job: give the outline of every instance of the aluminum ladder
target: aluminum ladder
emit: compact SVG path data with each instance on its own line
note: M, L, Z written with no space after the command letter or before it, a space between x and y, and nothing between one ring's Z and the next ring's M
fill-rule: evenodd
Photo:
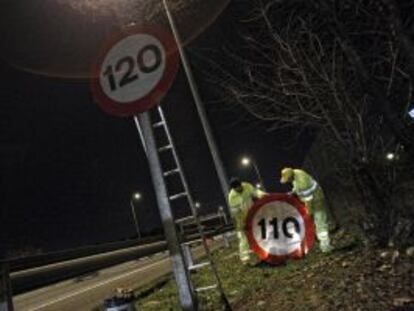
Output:
M169 164L173 166L172 168L162 168L164 179L167 185L168 198L171 204L181 201L185 202L190 209L191 215L175 220L176 225L185 220L193 219L197 227L197 230L200 238L196 240L185 242L181 236L181 249L186 263L186 267L192 286L193 291L196 296L201 293L215 290L219 294L225 310L231 310L231 307L225 294L222 285L216 266L212 257L211 251L206 241L204 229L198 216L198 212L187 182L179 157L163 110L159 104L153 111L151 118L155 136L162 135L167 144L157 147L161 162L164 154L171 156ZM210 269L215 283L208 286L200 287L194 287L191 275L201 269ZM206 254L206 260L198 264L193 264L191 250L190 246L201 242ZM168 182L175 177L176 181L175 186L182 189L172 192ZM158 144L160 139L156 138Z

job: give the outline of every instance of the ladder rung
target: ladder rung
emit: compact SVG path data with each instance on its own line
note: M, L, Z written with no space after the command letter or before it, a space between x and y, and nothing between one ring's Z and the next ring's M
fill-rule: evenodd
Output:
M168 150L171 149L172 149L172 145L167 145L162 147L161 146L158 150L159 152L163 152Z
M183 243L181 244L190 245L202 242L204 240L200 238L198 239L197 239L189 241Z
M196 288L196 292L208 291L209 290L215 289L217 288L217 284L213 284L215 285L212 285L204 287Z
M159 122L153 124L153 128L157 128L163 126L165 123L163 121L159 121Z
M172 176L171 175L179 173L181 171L177 168L166 172L164 172L163 176L164 174L164 177Z
M174 200L184 197L188 195L187 192L181 192L183 193L179 193L175 195L170 196L169 198L171 201Z
M203 262L201 263L192 265L191 267L190 265L188 269L191 271L197 270L207 266L210 265L210 262Z
M194 218L196 217L192 215L190 216L181 218L176 220L175 223L178 224L192 220L196 219Z

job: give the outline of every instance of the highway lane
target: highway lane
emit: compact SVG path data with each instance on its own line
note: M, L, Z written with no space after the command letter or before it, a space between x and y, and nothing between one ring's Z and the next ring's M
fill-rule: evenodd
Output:
M75 310L91 310L101 304L105 298L113 296L117 287L128 287L137 288L145 285L170 272L171 268L170 260L166 253L156 254L156 255L138 260L132 261L106 269L100 270L95 273L57 283L53 285L16 296L14 299L15 309L24 311Z
M83 310L87 311L95 309L102 303L104 299L113 296L117 287L139 288L149 284L166 275L171 272L171 262L167 252L162 252L151 256L131 261L98 271L90 274L64 281L42 288L18 295L14 297L14 303L16 311L64 311ZM204 251L200 245L193 250L194 257L198 259L204 255ZM217 242L214 248L219 246Z
M144 245L142 245L94 255L55 263L47 265L15 272L11 273L11 280L14 293L18 294L27 292L33 289L45 286L60 281L70 279L82 274L103 269L127 262L145 256L166 250L166 242L157 242Z

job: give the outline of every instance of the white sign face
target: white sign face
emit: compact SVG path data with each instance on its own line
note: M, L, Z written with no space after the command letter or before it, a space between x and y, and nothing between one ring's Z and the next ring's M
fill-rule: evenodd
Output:
M253 236L259 247L271 255L280 256L287 255L301 248L301 243L305 236L305 224L303 218L299 212L294 206L282 201L273 201L262 206L254 215L252 223L252 230Z
M138 101L146 96L154 90L164 76L166 65L166 55L165 50L162 44L156 37L149 34L140 33L129 35L118 42L109 50L104 59L100 69L99 80L100 85L105 95L115 102L122 104Z

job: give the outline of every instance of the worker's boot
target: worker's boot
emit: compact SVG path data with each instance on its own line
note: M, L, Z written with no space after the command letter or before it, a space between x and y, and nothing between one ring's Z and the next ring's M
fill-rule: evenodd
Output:
M332 252L333 248L330 243L330 240L328 232L327 231L325 232L321 232L317 234L320 245L320 248L321 252L326 253Z
M240 260L243 265L249 265L250 261L250 256L241 255L240 258Z

